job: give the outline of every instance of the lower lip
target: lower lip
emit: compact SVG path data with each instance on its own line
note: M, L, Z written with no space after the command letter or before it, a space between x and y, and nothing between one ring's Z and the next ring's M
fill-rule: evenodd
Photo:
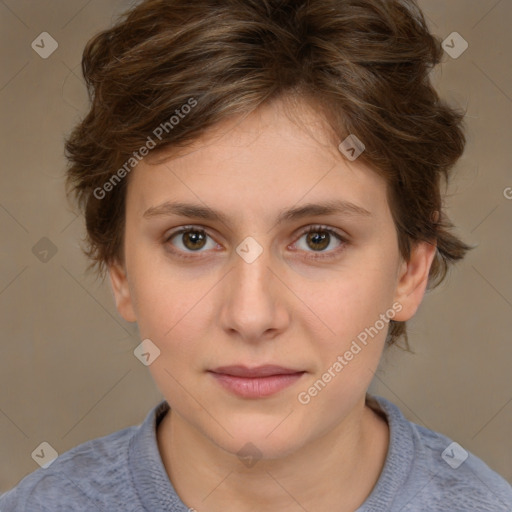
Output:
M304 372L289 374L284 374L261 377L248 378L210 372L217 381L226 389L239 396L246 398L260 398L272 395L293 384L301 378Z

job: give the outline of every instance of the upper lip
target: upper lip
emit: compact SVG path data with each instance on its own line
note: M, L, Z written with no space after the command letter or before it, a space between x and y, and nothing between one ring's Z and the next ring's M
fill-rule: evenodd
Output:
M303 370L292 369L274 365L264 365L250 368L242 365L234 365L230 366L224 366L209 370L215 373L241 377L262 377L276 375L282 375L299 373L303 373Z

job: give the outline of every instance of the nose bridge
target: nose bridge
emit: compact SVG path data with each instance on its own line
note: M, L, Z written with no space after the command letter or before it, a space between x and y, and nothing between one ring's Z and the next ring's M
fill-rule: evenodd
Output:
M247 236L235 249L236 255L234 255L235 261L235 269L233 277L235 281L234 289L239 291L251 295L260 300L262 299L261 294L268 295L269 287L269 281L271 278L271 273L269 269L272 263L271 249L268 245L269 236L264 240L263 236L258 237L260 241L252 236ZM242 297L243 300L247 300L247 297Z
M226 329L235 330L245 339L260 339L267 330L281 330L287 317L281 300L275 278L271 270L274 266L271 250L267 243L262 236L259 243L255 237L248 236L235 249L233 268L227 285L228 291L228 297L224 304L221 317ZM266 241L272 237L266 237Z

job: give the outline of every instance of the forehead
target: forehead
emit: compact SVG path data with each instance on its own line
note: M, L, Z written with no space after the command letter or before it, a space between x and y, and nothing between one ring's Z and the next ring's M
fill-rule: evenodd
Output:
M154 152L144 159L145 163L152 164L171 160L176 164L179 159L186 158L189 162L194 158L193 154L199 152L206 158L215 158L216 161L243 158L244 155L250 155L254 160L254 151L261 153L258 160L262 161L271 153L277 155L294 152L309 159L314 158L333 161L340 158L337 138L318 109L307 100L293 100L288 97L283 97L264 104L248 114L230 116L217 123L185 147L166 148L160 152Z
M337 200L345 200L368 210L383 213L387 207L385 179L357 160L350 162L338 151L336 137L329 129L324 118L308 104L303 103L291 112L279 101L259 108L250 114L222 121L185 148L173 149L151 155L143 160L132 172L128 189L129 208L135 210L139 217L150 208L167 201L195 202L225 210L240 217L256 215L262 218L293 205L297 207L304 203L331 202Z

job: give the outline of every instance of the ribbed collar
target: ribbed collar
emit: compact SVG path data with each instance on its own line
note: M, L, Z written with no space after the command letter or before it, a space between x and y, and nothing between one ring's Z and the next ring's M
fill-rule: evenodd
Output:
M396 405L382 397L366 394L366 402L372 409L385 415L387 420L390 432L389 444L385 462L379 478L367 499L355 512L380 512L392 510L393 501L405 487L407 480L411 474L415 455L420 447L415 445L412 426Z
M132 439L128 451L128 464L131 469L132 483L145 510L149 512L189 512L189 508L180 500L168 477L159 452L156 433L158 425L170 408L167 402L163 401L150 412Z

